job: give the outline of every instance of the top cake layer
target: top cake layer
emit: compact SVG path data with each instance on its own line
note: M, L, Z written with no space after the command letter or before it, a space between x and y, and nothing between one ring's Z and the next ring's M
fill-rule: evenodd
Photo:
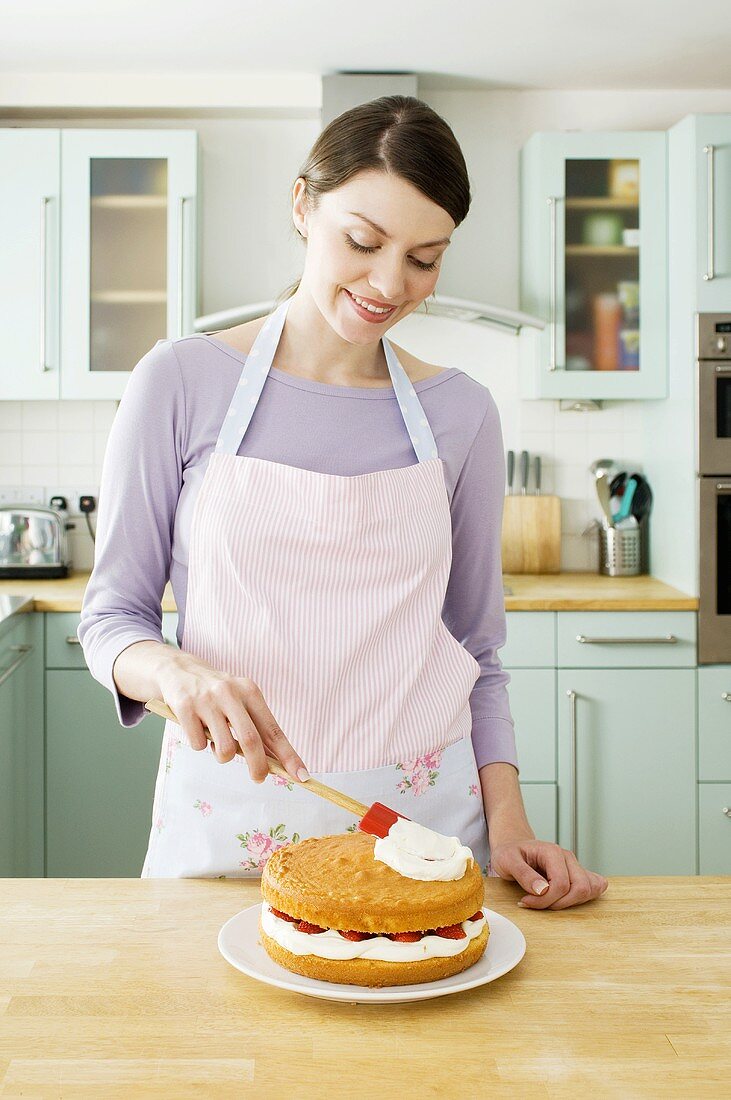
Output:
M354 832L307 839L277 850L265 864L261 885L262 895L271 906L290 915L323 927L375 932L413 931L449 925L467 920L483 905L484 883L476 863L469 864L461 879L448 881L421 881L405 877L374 858L375 837L361 832Z

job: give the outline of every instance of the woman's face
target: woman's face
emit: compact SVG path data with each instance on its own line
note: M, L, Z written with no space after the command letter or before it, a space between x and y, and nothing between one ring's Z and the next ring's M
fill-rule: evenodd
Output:
M344 185L322 196L315 211L308 210L304 197L304 181L301 176L295 183L293 194L293 218L298 230L308 239L302 283L331 327L350 343L365 344L379 340L388 329L411 312L433 292L439 276L441 259L456 224L447 212L402 178L377 170L361 171ZM373 313L354 302L354 295L378 307L391 307L388 313Z

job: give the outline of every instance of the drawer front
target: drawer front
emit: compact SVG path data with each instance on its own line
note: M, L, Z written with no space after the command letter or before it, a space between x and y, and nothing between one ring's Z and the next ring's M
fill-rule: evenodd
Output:
M22 612L11 616L2 623L0 630L0 677L12 666L20 667L16 663L21 660L25 661L25 654L30 654L30 649L21 650L17 647L31 647L36 644L33 630L34 612Z
M699 783L699 837L700 859L699 870L701 875L731 875L731 783Z
M556 769L556 672L552 669L518 669L510 669L511 680L508 686L511 713L514 721L520 780L531 782L555 782L557 778Z
M82 648L78 640L77 631L81 616L76 612L47 612L45 616L46 622L46 667L62 669L82 669L87 667ZM165 640L171 644L176 645L177 612L165 612L163 616L162 629Z
M710 781L731 781L731 666L703 667L698 669L699 758L699 779Z
M694 612L581 612L558 612L557 634L559 667L573 668L592 667L696 667L696 616Z
M538 839L557 843L557 785L550 783L521 783L521 791L528 819L530 824Z
M507 636L506 645L498 652L503 665L507 668L528 667L554 667L556 663L555 630L555 612L529 611L506 612Z

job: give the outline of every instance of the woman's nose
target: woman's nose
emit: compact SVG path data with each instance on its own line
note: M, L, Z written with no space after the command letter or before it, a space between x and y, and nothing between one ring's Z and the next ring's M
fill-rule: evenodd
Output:
M377 269L372 271L369 277L369 283L374 291L374 297L379 297L383 300L396 304L403 298L405 284L402 272L392 270Z

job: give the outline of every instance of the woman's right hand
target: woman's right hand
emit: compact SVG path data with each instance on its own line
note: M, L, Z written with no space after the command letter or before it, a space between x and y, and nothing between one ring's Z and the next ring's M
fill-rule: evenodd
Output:
M243 753L252 779L255 783L262 783L269 773L265 755L275 757L293 778L303 781L310 778L305 765L281 729L266 703L260 689L250 678L227 675L188 654L178 651L157 674L161 697L176 715L192 748L196 750L206 749L208 742L204 729L210 730L212 750L220 763L227 763L238 753Z

